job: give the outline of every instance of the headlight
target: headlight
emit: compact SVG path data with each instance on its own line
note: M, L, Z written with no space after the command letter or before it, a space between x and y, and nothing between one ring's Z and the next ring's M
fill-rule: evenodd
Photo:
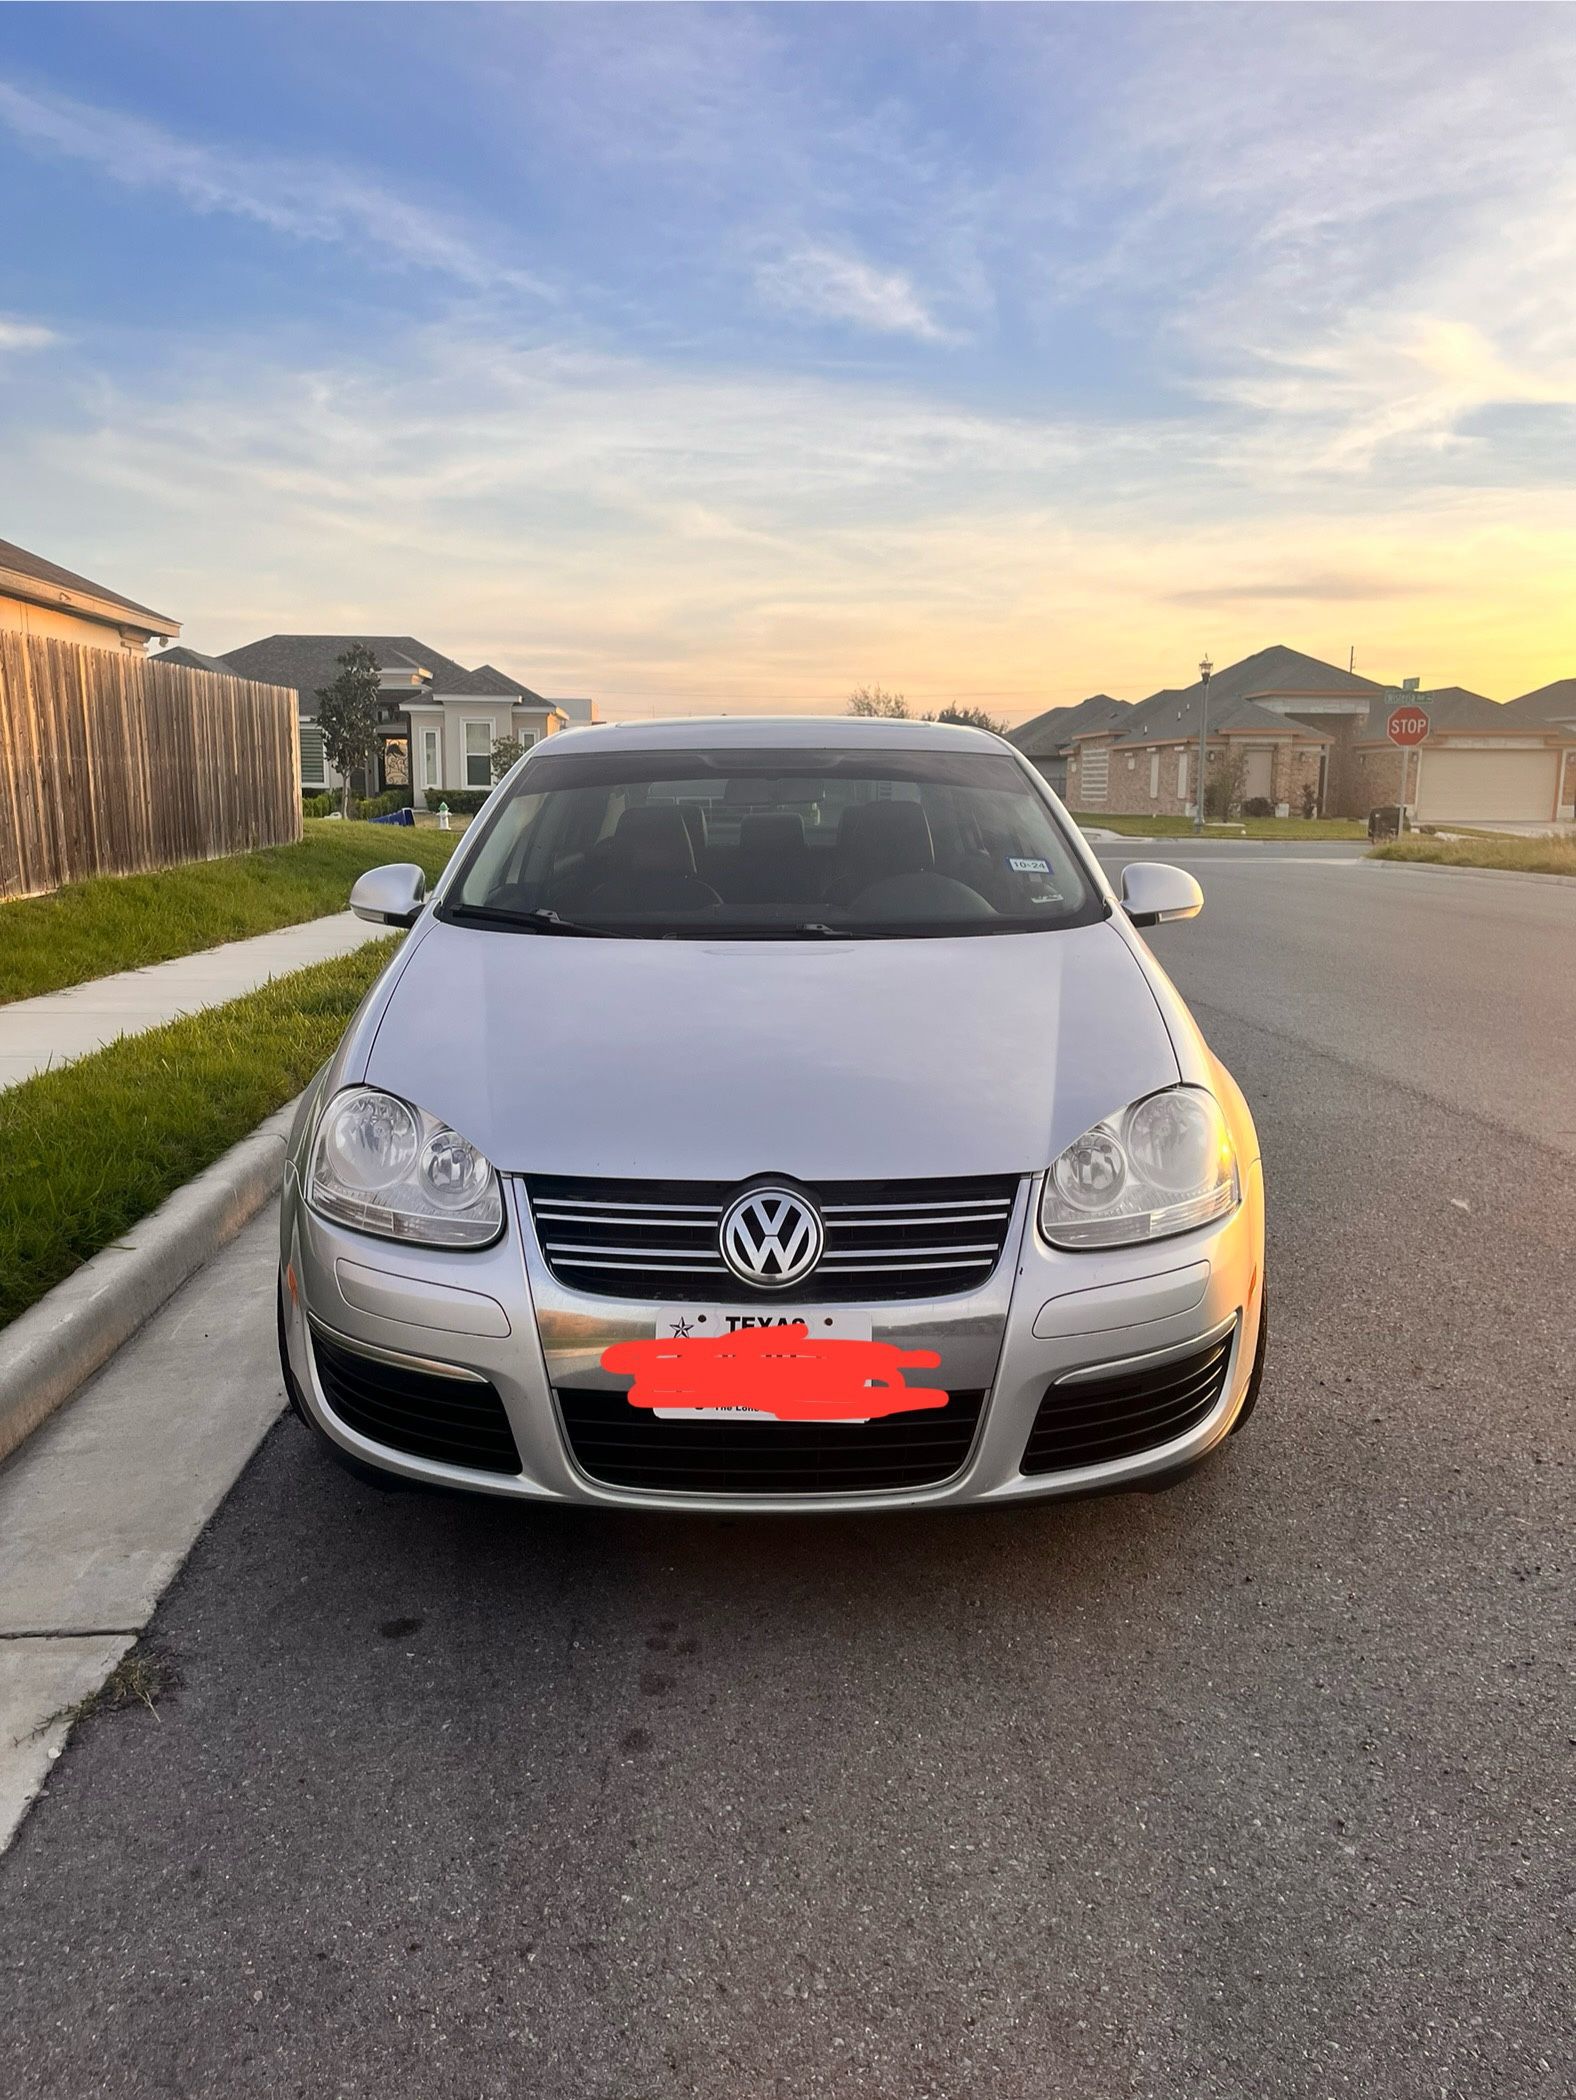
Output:
M322 1116L314 1142L307 1191L309 1205L326 1217L389 1238L447 1247L475 1247L490 1244L502 1230L503 1214L498 1178L489 1162L460 1134L398 1098L371 1088L355 1087L336 1095Z
M1150 1096L1102 1120L1064 1150L1047 1172L1040 1210L1040 1231L1051 1244L1067 1248L1121 1245L1175 1235L1220 1218L1235 1208L1241 1196L1234 1147L1221 1110L1212 1096L1201 1088L1180 1086Z

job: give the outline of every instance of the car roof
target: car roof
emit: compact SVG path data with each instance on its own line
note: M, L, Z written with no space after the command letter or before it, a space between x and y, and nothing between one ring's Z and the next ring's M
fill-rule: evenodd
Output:
M714 716L579 726L559 732L533 746L532 757L567 751L768 749L838 749L878 747L890 750L960 749L973 748L1001 751L1004 741L991 732L957 725L897 719L836 716Z

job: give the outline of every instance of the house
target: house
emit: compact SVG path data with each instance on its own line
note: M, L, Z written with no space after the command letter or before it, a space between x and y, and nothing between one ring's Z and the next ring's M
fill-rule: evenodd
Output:
M98 649L145 655L152 640L173 640L180 632L180 623L83 576L36 555L9 541L0 540L0 630L57 639Z
M1387 693L1375 701L1357 739L1356 749L1367 807L1404 800L1415 823L1545 823L1556 820L1576 789L1576 720L1558 721L1561 710L1576 717L1556 696L1546 714L1517 702L1502 704L1463 688L1449 687L1405 696L1429 715L1429 735L1414 753L1405 754L1388 740L1386 726L1394 699ZM1522 700L1541 701L1535 693Z
M569 726L576 727L600 723L604 718L600 715L596 700L586 697L556 697L550 702L566 716Z
M1559 680L1507 702L1505 711L1520 724L1538 724L1564 732L1567 736L1576 737L1576 677ZM1560 818L1576 821L1576 752L1567 746L1564 753L1563 779L1558 796Z
M156 660L162 663L227 676L235 676L233 669L222 660L183 645L178 645L158 651Z
M493 782L493 745L504 738L528 745L568 725L563 709L489 663L470 670L415 637L277 634L226 652L217 661L227 671L264 682L294 687L299 697L303 786L310 790L338 786L340 777L328 761L316 722L317 694L338 676L338 658L358 641L370 650L380 670L379 786L411 786L416 807L436 804L446 790L489 788Z
M1068 758L1076 735L1112 727L1130 709L1130 703L1100 693L1075 704L1050 709L1008 731L1008 738L1035 766L1056 794L1065 797Z
M1379 687L1279 645L1213 674L1208 691L1207 736L1210 768L1231 767L1237 804L1260 800L1274 812L1304 814L1325 809L1337 734L1324 712L1339 720L1366 714ZM1201 680L1186 688L1160 690L1107 723L1072 734L1065 798L1075 810L1117 814L1192 815L1198 790L1198 745L1205 718L1204 687Z

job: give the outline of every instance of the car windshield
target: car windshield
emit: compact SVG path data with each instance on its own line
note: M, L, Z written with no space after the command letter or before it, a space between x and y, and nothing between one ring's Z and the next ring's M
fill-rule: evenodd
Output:
M441 916L462 923L539 931L648 937L871 938L1016 932L1090 923L1105 911L1049 807L1012 756L988 751L865 748L545 753L531 761L481 822L441 906Z

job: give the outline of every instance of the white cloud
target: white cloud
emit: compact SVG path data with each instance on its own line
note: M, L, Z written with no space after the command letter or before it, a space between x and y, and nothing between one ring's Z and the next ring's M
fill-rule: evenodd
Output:
M1289 469L1391 479L1473 448L1473 421L1485 408L1576 403L1576 312L1563 289L1576 279L1576 164L1569 117L1576 100L1576 19L1565 9L1275 9L1160 11L1139 63L1110 86L1099 137L1076 174L1087 221L1109 224L1109 238L1054 280L1061 299L1143 317L1171 378L1222 409L1241 446L1240 463L1283 478Z
M55 331L43 325L0 314L0 352L38 350L57 344L61 340Z
M973 698L1018 715L1098 687L1136 696L1168 681L1207 644L1224 660L1279 638L1338 661L1355 639L1365 660L1504 695L1556 676L1539 655L1576 542L1562 491L1430 491L1376 511L1361 488L1321 512L1245 495L1192 420L1135 429L948 409L894 384L664 370L638 360L511 347L435 328L379 348L383 360L301 372L234 343L119 390L99 377L43 424L22 403L0 440L30 498L29 540L69 561L85 517L94 519L96 574L159 557L158 599L182 618L193 646L222 650L267 631L409 630L467 661L496 660L541 689L596 692L612 710L836 708L852 685L878 679L923 702Z
M28 92L0 80L0 122L33 148L87 163L126 187L169 191L195 211L239 216L290 237L350 247L379 261L434 271L473 290L545 293L545 287L529 273L509 265L452 220L333 162L250 157L184 139L141 119L48 93Z
M814 319L843 322L869 332L904 335L932 343L957 339L934 318L907 275L899 271L883 271L852 254L823 246L804 246L756 268L756 290L770 305Z

